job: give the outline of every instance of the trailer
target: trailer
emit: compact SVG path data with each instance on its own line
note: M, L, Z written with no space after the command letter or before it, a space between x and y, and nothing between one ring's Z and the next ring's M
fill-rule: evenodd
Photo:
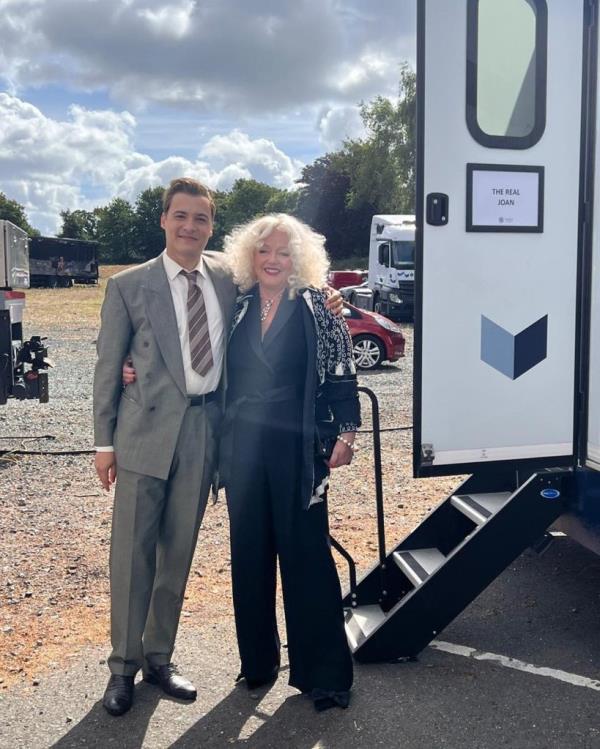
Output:
M98 254L99 242L67 238L45 237L31 237L29 246L30 256L30 263L31 285L38 287L71 287L74 283L87 284L96 284L98 280Z
M419 0L417 6L417 178L413 465L415 477L468 475L459 487L437 505L416 529L389 549L381 542L379 560L345 595L347 635L355 657L362 662L413 658L528 547L541 548L560 530L600 554L600 164L598 100L598 0Z
M25 307L25 289L29 288L30 282L28 247L28 234L7 220L0 220L0 405L5 405L9 398L24 399L36 399L45 404L49 398L47 369L51 366L46 347L41 336L33 336L26 341L23 336L23 315Z

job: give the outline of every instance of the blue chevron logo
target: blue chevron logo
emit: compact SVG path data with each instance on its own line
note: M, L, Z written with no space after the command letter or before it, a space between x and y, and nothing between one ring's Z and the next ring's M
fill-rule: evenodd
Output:
M517 334L513 334L486 317L482 315L481 320L481 357L482 361L508 377L514 380L537 365L547 357L548 322L548 314L543 317Z

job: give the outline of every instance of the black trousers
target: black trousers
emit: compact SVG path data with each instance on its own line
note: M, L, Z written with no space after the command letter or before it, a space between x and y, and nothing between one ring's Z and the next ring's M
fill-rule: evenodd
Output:
M249 407L239 413L235 423L233 461L230 467L230 480L226 488L230 522L234 610L242 674L249 679L264 679L279 665L280 647L276 619L276 565L278 557L282 582L290 668L289 684L307 693L314 688L339 691L349 690L352 683L352 663L344 628L341 593L338 575L330 550L326 507L323 502L302 510L299 493L300 435L289 426L297 421L297 404L277 404L277 425L266 425L259 408Z

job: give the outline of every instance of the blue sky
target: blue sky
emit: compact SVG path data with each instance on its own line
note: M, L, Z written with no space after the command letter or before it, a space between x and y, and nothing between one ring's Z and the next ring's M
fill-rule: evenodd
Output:
M252 177L280 187L292 187L304 164L339 146L344 138L362 135L357 105L378 95L395 96L402 61L414 62L415 0L0 0L3 34L0 62L0 191L24 204L32 224L49 235L60 228L60 210L95 207L119 195L133 202L140 191L185 173L220 189L228 189L238 177Z

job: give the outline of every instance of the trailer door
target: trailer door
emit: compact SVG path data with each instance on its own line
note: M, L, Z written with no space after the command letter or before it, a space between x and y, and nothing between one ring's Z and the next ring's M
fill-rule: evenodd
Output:
M418 4L418 71L417 304L415 332L415 414L414 465L416 475L467 473L508 461L559 465L572 461L574 453L574 401L582 101L585 0L424 0Z
M590 313L589 337L588 342L589 360L587 390L588 396L587 423L587 437L586 466L600 471L600 127L598 113L598 96L600 85L600 75L596 76L596 102L594 183L593 190L594 194L593 207L594 222L592 238L591 263L586 268L586 276L585 281L589 283ZM598 27L593 32L598 35ZM597 57L594 65L598 67Z

